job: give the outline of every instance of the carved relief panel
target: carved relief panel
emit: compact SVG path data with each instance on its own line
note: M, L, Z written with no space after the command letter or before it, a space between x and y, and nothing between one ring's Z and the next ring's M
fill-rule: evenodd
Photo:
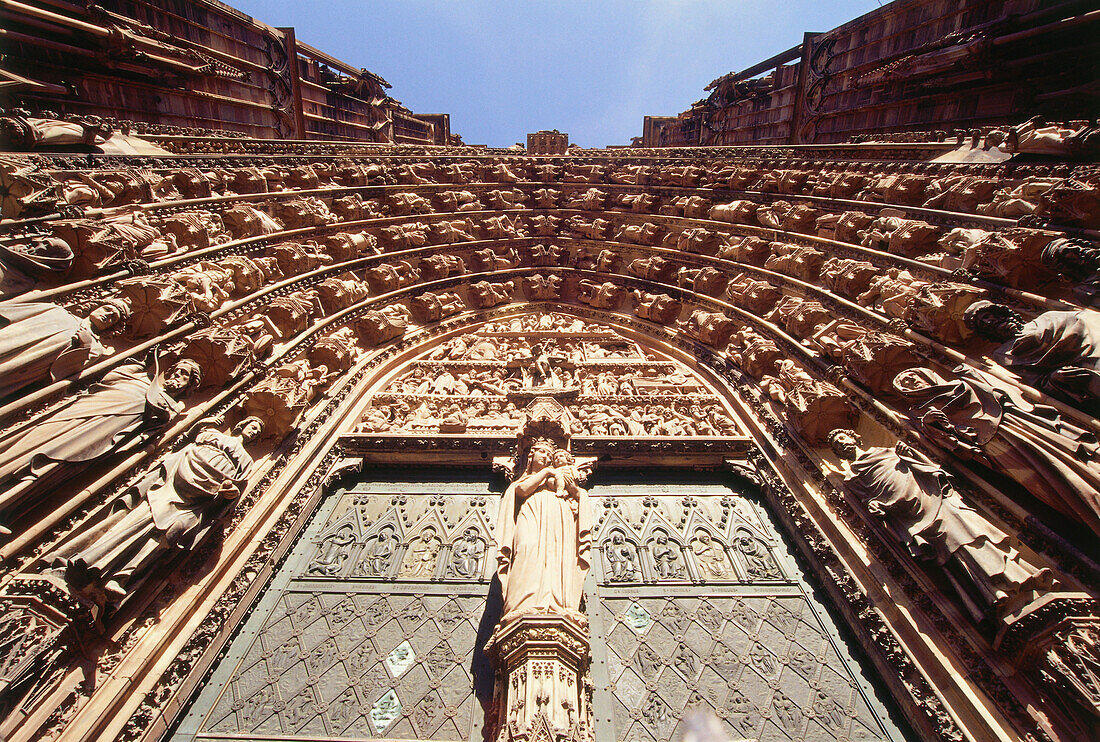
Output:
M485 483L367 483L331 495L324 503L211 678L177 731L176 740L223 740L275 736L280 739L361 738L468 740L481 733L482 707L475 695L475 647L496 555L486 515L497 511L498 495L489 492Z
M596 518L594 580L587 598L592 634L596 739L662 742L682 736L681 719L694 707L715 713L731 739L812 740L824 739L902 740L822 606L809 589L762 506L713 479L670 480L646 475L647 482L604 479L590 489Z
M523 421L522 409L533 396L553 396L571 408L573 437L669 437L738 435L738 429L728 413L699 377L683 364L654 354L608 327L593 325L575 317L550 313L487 323L473 332L457 336L421 357L375 395L358 432L442 433L515 432Z

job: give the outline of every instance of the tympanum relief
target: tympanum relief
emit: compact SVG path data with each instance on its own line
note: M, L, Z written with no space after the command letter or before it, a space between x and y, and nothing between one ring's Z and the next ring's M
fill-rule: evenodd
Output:
M564 401L571 413L569 435L581 437L719 436L737 434L737 427L718 399L689 368L680 362L658 356L605 327L590 324L581 319L557 314L532 314L514 319L486 323L474 332L455 336L413 363L375 395L357 430L364 433L481 433L514 434L523 422L523 406L535 396L549 396Z

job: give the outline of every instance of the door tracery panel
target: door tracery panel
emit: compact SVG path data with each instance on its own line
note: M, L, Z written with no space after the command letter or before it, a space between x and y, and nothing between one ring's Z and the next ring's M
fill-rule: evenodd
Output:
M466 741L480 734L481 704L475 694L475 648L486 608L494 557L489 517L496 512L498 498L484 482L396 482L362 482L329 496L304 534L174 735L176 740L382 738Z
M327 496L175 733L175 740L301 739L363 738L465 740L481 738L492 675L480 651L499 616L499 590L494 594L495 549L492 527L500 500L483 473L466 480L452 471L448 481L362 481ZM679 472L627 476L610 472L593 476L594 558L585 598L591 633L595 739L631 742L664 742L680 737L682 720L693 707L714 712L734 739L801 740L835 739L900 742L903 738L803 576L766 511L755 499L726 485L719 475Z
M590 490L597 521L595 536L598 555L587 595L592 636L596 739L657 742L679 738L682 718L693 707L716 713L732 739L787 740L898 740L903 739L802 575L761 505L715 479L677 475L657 481L647 473L646 482L604 478Z

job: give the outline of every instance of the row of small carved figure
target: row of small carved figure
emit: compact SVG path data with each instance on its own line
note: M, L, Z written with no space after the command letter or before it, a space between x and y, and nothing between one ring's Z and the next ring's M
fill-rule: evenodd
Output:
M701 405L697 403L643 404L641 397L636 404L608 404L588 403L581 399L573 408L574 419L569 432L575 436L713 436L737 434L737 429L728 415L717 404ZM458 401L414 398L375 403L366 412L357 432L386 433L437 431L454 433L475 430L516 431L522 424L525 415L517 409L514 402L503 399Z
M319 243L280 243L264 249L265 257L232 256L216 261L205 261L161 275L127 279L117 283L118 293L100 304L75 308L78 313L87 313L95 331L113 330L135 339L159 334L173 322L194 311L210 312L277 280L376 252L373 239L368 233L332 235ZM737 237L698 226L664 234L656 225L624 226L618 238L674 246L680 251L733 260L815 283L895 319L903 319L942 340L956 343L972 335L958 320L962 306L946 324L916 306L924 295L932 311L947 304L941 299L948 293L977 301L985 292L959 284L935 284L915 278L909 271L892 269L883 276L872 262L831 257L816 247L766 241L758 237ZM1080 300L1094 301L1098 250L1083 242L1058 238L1047 243L1049 233L1035 232L1019 236L1021 247L1011 244L1003 235L975 230L953 230L938 241L941 246L961 233L980 235L963 255L970 268L987 275L996 272L1010 284L1016 279L1032 287L1057 271L1083 280L1074 290ZM728 277L716 268L689 268L658 256L630 261L627 274L689 289L712 296L724 295L739 307L760 312L781 299L778 287L745 274ZM518 267L522 259L514 247L503 250L485 248L462 255L442 255L380 264L365 271L366 282L375 294L396 290L419 282L464 274L468 265L477 272ZM324 279L315 290L328 312L347 306L366 295L362 282L347 276ZM620 252L582 247L572 262L580 269L614 272L621 268ZM622 289L582 280L579 299L600 308L612 308L622 301ZM536 265L568 264L570 250L554 244L523 247L523 261ZM670 300L653 304L646 295L640 317L670 323L680 308ZM539 283L534 276L524 279L531 298L550 299L560 297L560 281L553 275ZM922 224L892 217L871 222L895 235L914 233ZM871 217L851 211L835 221L839 232ZM425 321L439 318L458 306L438 307L426 300L423 313ZM309 314L291 310L292 324L300 324ZM317 297L304 296L307 304Z
M252 259L240 255L187 267L167 276L141 276L117 282L117 295L71 311L49 304L6 305L4 334L17 339L3 383L5 397L49 377L59 379L75 373L107 353L97 333L109 332L113 344L157 335L194 311L215 311L273 281L267 275L282 277L313 269L327 257L292 242L271 247L272 256ZM826 257L819 249L747 237L718 249L725 255L823 285L831 291L897 319L944 342L958 344L976 337L963 318L966 308L986 296L982 290L964 284L918 280L907 271L890 271L883 275L870 262ZM311 322L362 300L371 292L385 293L429 279L463 274L467 266L461 256L447 255L385 264L366 270L366 281L351 273L326 278L313 287L273 298L259 315L236 324L237 346L251 346L259 356L276 341L284 340L307 328ZM631 260L627 274L729 299L735 305L777 322L795 337L839 360L846 348L867 332L845 322L825 329L832 315L821 303L787 293L775 285L743 273L731 276L715 268L690 268L656 256ZM410 313L395 306L385 314L371 313L356 325L360 338L373 346L402 333ZM466 308L462 298L454 292L424 293L409 300L411 313L420 322L436 321ZM678 319L684 304L666 295L634 291L637 316L667 325ZM628 293L611 281L599 283L582 278L574 286L579 301L601 309L616 309ZM484 309L512 299L517 282L493 283L482 281L468 289L469 305ZM531 300L561 300L564 281L555 275L531 275L519 281ZM622 263L617 251L580 248L574 262L578 268L617 271ZM735 327L728 319L708 328L702 318L685 326L690 335L715 346L723 346ZM514 267L519 260L514 248L503 256L489 248L468 255L475 268ZM569 250L556 246L534 245L524 255L532 263L568 260ZM1083 254L1088 249L1066 240L1055 240L1044 251L1045 255ZM16 359L20 347L47 347L54 351ZM698 228L680 233L681 241L700 238Z
M999 232L977 229L948 229L886 213L877 217L863 212L824 213L813 207L780 201L764 206L745 200L714 206L702 196L684 196L660 207L661 212L810 234L917 259L942 268L966 271L1013 287L1033 290L1052 283L1058 274L1077 280L1090 275L1095 249L1083 242L1073 252L1063 249L1037 258L1055 234L1023 228ZM29 272L21 283L27 289L36 278L51 284L62 278L84 278L102 274L139 258L157 260L215 246L235 238L260 237L279 232L285 224L295 228L328 226L339 220L376 217L380 207L354 194L331 202L349 207L337 215L318 197L301 197L268 205L277 218L251 204L237 204L220 213L195 209L170 215L157 225L141 212L115 214L101 221L82 220L54 222L52 237L25 245L9 244L0 253L8 273ZM630 224L617 228L608 220L535 215L524 220L502 215L489 218L416 222L326 237L306 248L314 263L372 255L381 247L388 250L457 243L481 239L499 239L566 234L587 239L614 239L635 244L666 247L737 259L728 234L701 228L670 230L657 223ZM399 193L382 200L382 211L405 214L433 210L429 201L414 193ZM590 209L602 208L608 194L590 188L567 204ZM615 201L626 209L657 202L649 194L621 194ZM520 191L492 191L503 199L496 205L506 208ZM486 268L509 267L508 261L486 256ZM560 192L543 189L534 195L553 200ZM444 192L456 199L477 197L469 192ZM753 263L753 251L751 242L745 258Z
M261 285L328 265L379 254L381 249L397 250L486 239L514 239L533 234L550 237L561 235L663 248L745 263L816 282L831 251L828 244L794 245L702 227L670 228L650 222L623 225L616 230L608 219L535 215L525 221L503 215L478 220L416 222L370 230L332 234L313 241L277 243L262 249L263 257L232 257L195 263L184 268L168 267L163 271L189 288L198 311L212 311L233 293L242 294ZM918 220L853 212L820 215L811 208L805 225L784 222L786 228L912 258L933 266L1031 291L1049 290L1081 304L1094 302L1100 251L1088 241L1061 238L1048 231L1019 228L998 232L976 229L943 229ZM52 284L62 277L92 276L123 267L141 251L162 249L162 233L141 218L117 222L58 223L51 238L0 246L0 260L7 278L4 293L13 297L34 287L36 278ZM421 275L430 281L464 272L467 261L474 272L509 269L521 263L517 249L472 249L466 257L438 256L414 269L410 260L377 266L368 275L381 291L413 284ZM738 224L766 223L780 211L789 214L809 209L780 202L766 208L744 200L709 208L710 217ZM555 245L523 246L524 256L533 265L565 265L569 250ZM615 260L592 259L607 253L578 253L576 267L593 270L615 270ZM204 221L196 211L170 217L168 223L201 235ZM848 261L868 278L878 269L870 261ZM235 278L224 270L211 272L211 267L235 263ZM660 269L646 271L662 280L668 279ZM658 267L671 264L663 258L654 257ZM259 213L250 205L233 208ZM200 239L187 249L202 249Z
M1024 227L997 232L979 229L946 229L886 212L877 216L858 211L831 213L810 206L780 201L765 206L745 199L714 206L703 196L679 196L664 206L651 194L620 194L610 206L645 211L657 208L665 215L684 216L811 234L912 258L946 269L962 270L1012 286L1032 290L1051 282L1059 272L1074 278L1083 271L1079 260L1038 260L1042 247L1057 235ZM10 262L37 269L38 277L86 278L140 257L158 259L238 239L278 233L285 224L292 228L317 227L360 218L433 212L432 203L416 193L400 193L364 202L358 194L331 200L335 213L318 197L301 197L268 205L271 215L251 204L237 204L221 212L194 210L171 214L155 225L144 213L116 214L99 222L83 220L56 222L51 239L21 249L17 244L6 248ZM698 228L689 233L652 223L616 225L607 220L535 215L524 220L504 215L489 218L414 222L321 239L328 251L355 242L354 256L370 254L378 248L401 249L487 239L499 239L566 234L589 239L612 239L637 244L667 247L714 255L730 245L729 235ZM482 206L475 193L449 190L436 196L442 208L460 211L467 205ZM606 208L609 194L591 188L565 204L590 210ZM522 191L494 191L493 208L514 208L522 204ZM561 192L544 188L532 194L540 207L557 207Z
M1057 238L1051 232L1018 228L1004 232L957 228L948 231L921 221L892 216L873 217L862 212L818 215L816 210L780 202L764 208L746 200L709 208L710 217L737 224L770 226L777 214L808 214L803 225L784 220L785 228L918 259L936 267L957 269L1014 287L1032 289L1054 285L1058 276L1087 283L1094 277L1098 250L1087 242ZM264 249L263 272L274 278L378 253L379 245L388 250L457 243L479 239L513 239L529 234L518 219L502 215L480 220L416 222L378 229L334 234L306 243L280 243ZM118 222L57 224L53 238L0 247L0 257L10 273L6 294L33 287L31 279L17 280L18 268L35 276L94 275L117 266L141 250L156 249L163 243L156 228L138 218ZM622 225L616 232L611 221L600 218L590 221L578 216L565 220L550 214L528 217L525 227L540 236L566 235L665 248L781 269L784 263L767 264L774 244L756 236L742 237L704 227L670 228L652 223ZM486 248L470 253L471 268L479 271L516 267L518 260L514 248L502 252ZM828 254L816 247L802 246L792 274L811 281ZM532 246L530 259L534 265L563 264L562 247ZM202 214L191 212L170 217L166 226L195 227L190 234L206 234ZM407 285L417 277L408 263L396 263L391 278L378 277L388 287ZM426 280L452 275L465 265L430 272ZM200 249L208 241L200 239L188 248ZM248 205L233 208L259 213ZM595 261L590 269L606 267ZM1043 249L1057 242L1057 249Z
M402 541L393 525L384 524L365 538L358 536L353 525L345 524L318 539L314 553L305 570L306 576L327 577L391 577L414 579L431 579L440 574L438 560L442 557L447 561L441 574L444 578L475 580L485 579L485 557L490 541L478 526L468 526L446 543L433 525L426 525ZM766 542L746 528L738 529L729 547L708 528L698 527L687 545L663 528L655 528L644 546L634 534L628 535L621 527L613 527L600 537L599 548L603 554L606 581L614 583L666 580L725 581L783 580L784 576ZM731 550L739 556L735 561L730 555ZM395 560L400 566L393 575Z
M131 168L113 171L49 174L9 163L4 166L12 179L35 183L38 187L21 192L17 188L5 203L5 217L32 216L63 205L110 207L222 196L291 192L310 189L402 185L533 184L614 185L697 188L846 199L1013 218L1032 214L1067 225L1090 227L1100 224L1095 167L1081 166L1046 175L1048 168L1030 167L1019 173L1004 166L960 165L931 165L924 163L870 163L826 164L803 162L758 164L734 160L682 165L621 165L540 163L532 160L432 161L413 164L340 160L295 166L183 168L165 173Z
M1009 153L1039 154L1055 157L1093 157L1097 156L1096 122L1083 120L1064 122L1049 122L1037 116L1017 126L983 126L968 130L956 129L949 133L943 130L931 131L881 132L855 135L848 140L853 143L874 143L878 142L901 143L944 142L951 135L960 146L969 140L971 148L981 147L987 150L994 147Z
M6 111L0 108L0 116L15 119L36 119L46 122L61 122L92 130L100 137L108 136L112 132L118 132L122 134L201 137L212 137L234 139L247 137L246 133L225 129L211 129L199 127L161 124L148 122L70 113L59 113L46 109L32 112L21 108ZM58 146L56 139L48 142L40 138L25 144L36 146ZM59 133L46 131L51 123L39 124L42 135L57 137Z

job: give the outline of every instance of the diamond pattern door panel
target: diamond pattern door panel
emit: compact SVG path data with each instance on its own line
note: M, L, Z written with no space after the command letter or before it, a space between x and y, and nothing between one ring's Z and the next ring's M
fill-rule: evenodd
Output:
M499 589L493 581L495 550L492 533L500 498L485 481L416 481L360 482L325 499L175 732L176 741L392 739L480 740L491 693L491 673L480 651L499 615ZM585 603L591 622L593 705L597 741L666 742L681 738L683 716L693 708L708 709L720 718L732 740L835 740L899 742L902 738L760 504L708 475L680 473L630 478L605 473L592 476L593 556Z
M480 735L483 713L474 689L475 646L485 610L493 559L490 517L494 517L499 499L481 483L402 483L365 483L331 496L320 510L176 732L176 740L278 739L282 740L369 739L467 740Z
M715 480L700 478L690 485L680 482L639 484L607 481L590 489L597 522L596 551L588 600L593 636L594 707L597 739L654 742L679 739L681 718L694 707L717 714L732 740L902 740L820 603L814 597L763 508Z

